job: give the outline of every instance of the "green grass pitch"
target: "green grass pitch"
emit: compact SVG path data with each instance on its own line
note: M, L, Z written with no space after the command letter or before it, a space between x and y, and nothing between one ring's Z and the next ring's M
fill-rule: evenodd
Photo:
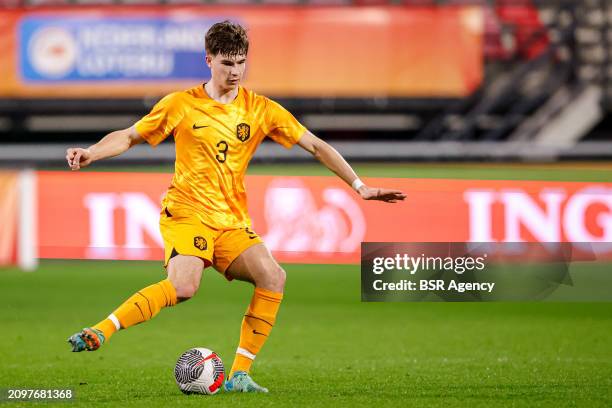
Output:
M571 181L612 182L612 163L606 162L552 163L535 163L531 164L521 163L510 164L506 163L450 163L352 163L355 170L361 177L429 178L485 179L522 180ZM260 174L298 176L306 175L327 176L334 176L331 172L318 163L313 162L298 164L253 164L248 167L248 174L256 175ZM175 169L169 165L148 165L133 167L124 167L110 166L105 163L98 163L81 171L135 171L172 173ZM58 170L55 166L49 170ZM65 171L65 166L60 168Z
M360 303L358 266L285 265L288 275L286 295L276 327L254 366L253 377L272 392L266 395L183 396L174 383L173 370L176 359L186 349L197 346L213 348L230 366L238 339L240 320L252 293L248 283L227 282L211 269L206 271L197 297L172 309L164 310L152 321L119 333L102 349L93 353L71 353L65 339L77 330L98 321L139 288L162 279L164 274L159 262L43 261L39 271L31 273L0 269L0 387L74 388L76 401L57 405L87 407L165 407L172 406L249 407L337 406L364 407L605 407L612 406L612 303ZM612 182L612 166L608 163L531 165L479 164L364 164L355 166L360 175L375 177L408 177L549 180ZM326 175L330 173L316 164L297 165L251 166L250 174ZM106 170L171 171L167 166L121 169L94 166L86 171ZM49 402L39 403L9 403L6 407L51 406Z
M171 309L165 309L154 320L118 333L98 352L71 353L65 339L80 328L95 323L136 290L165 276L157 262L81 261L44 261L40 270L31 274L7 269L0 273L0 294L3 306L0 315L0 387L75 388L76 401L61 406L103 407L234 406L349 406L480 407L503 406L610 406L612 402L612 303L466 303L360 303L358 270L357 266L285 265L288 275L286 295L275 329L254 365L253 377L272 391L267 395L184 396L175 385L172 370L179 355L190 347L203 346L215 349L230 366L239 334L239 325L251 293L250 285L240 282L229 283L212 270L206 270L198 296Z

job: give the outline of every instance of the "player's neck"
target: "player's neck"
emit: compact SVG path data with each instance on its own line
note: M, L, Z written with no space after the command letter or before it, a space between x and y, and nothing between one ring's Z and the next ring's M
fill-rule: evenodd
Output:
M209 97L222 104L227 104L233 102L237 96L239 91L238 87L231 89L225 88L218 86L212 80L204 84L204 88Z

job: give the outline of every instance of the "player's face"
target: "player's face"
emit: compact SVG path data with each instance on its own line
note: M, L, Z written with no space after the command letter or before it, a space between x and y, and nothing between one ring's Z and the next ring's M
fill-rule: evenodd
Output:
M235 89L241 81L245 71L246 65L246 55L241 55L230 57L220 54L213 56L206 55L206 62L211 71L212 80L217 84L227 89Z

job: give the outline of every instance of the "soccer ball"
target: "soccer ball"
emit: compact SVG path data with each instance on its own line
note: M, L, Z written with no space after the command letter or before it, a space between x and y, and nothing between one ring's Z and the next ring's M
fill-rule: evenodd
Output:
M221 358L214 352L206 348L192 348L181 355L176 364L174 371L176 382L182 392L186 394L196 393L197 394L214 395L220 390L224 379L224 367Z

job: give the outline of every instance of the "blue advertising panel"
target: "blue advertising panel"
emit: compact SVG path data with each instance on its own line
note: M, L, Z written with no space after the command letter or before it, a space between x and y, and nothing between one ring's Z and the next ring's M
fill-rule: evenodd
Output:
M26 82L51 82L137 80L170 80L210 78L210 71L204 61L204 35L211 25L221 18L178 19L166 17L142 18L99 17L77 18L55 16L25 16L19 24L19 63L21 78Z

